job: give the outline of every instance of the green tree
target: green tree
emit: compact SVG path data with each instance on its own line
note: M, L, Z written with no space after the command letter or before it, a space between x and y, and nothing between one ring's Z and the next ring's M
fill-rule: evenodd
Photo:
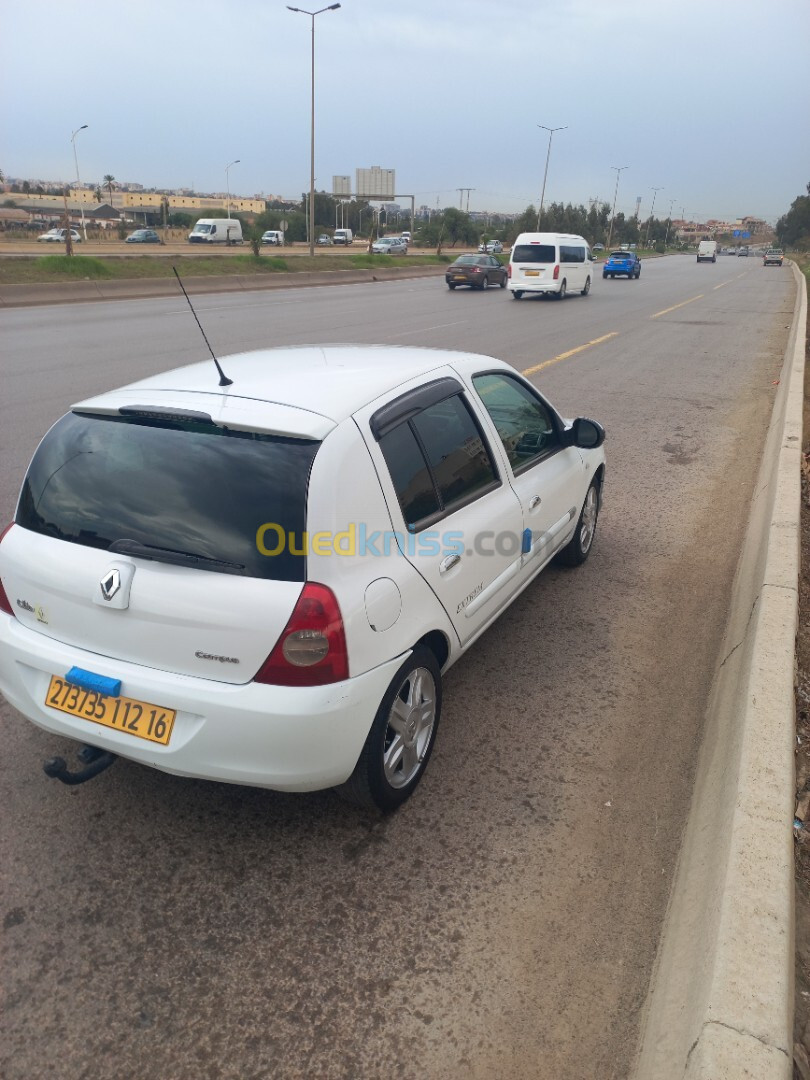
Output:
M107 187L109 195L109 201L112 206L112 195L113 187L116 182L116 178L111 174L106 174L103 178L103 184Z
M778 220L776 227L776 233L781 244L795 246L810 241L810 183L807 183L807 195L799 195L791 205L790 210Z

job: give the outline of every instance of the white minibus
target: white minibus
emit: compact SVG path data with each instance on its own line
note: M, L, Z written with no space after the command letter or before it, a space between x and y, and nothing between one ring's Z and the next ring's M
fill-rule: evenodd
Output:
M590 290L592 279L592 259L588 242L581 236L569 234L545 233L521 233L512 247L508 269L508 287L514 299L518 300L528 293L549 293L562 300L570 292L577 291L586 296Z

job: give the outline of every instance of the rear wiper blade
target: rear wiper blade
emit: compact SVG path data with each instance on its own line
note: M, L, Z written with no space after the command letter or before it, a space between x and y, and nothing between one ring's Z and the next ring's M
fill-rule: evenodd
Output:
M145 544L129 539L119 539L110 545L109 552L179 565L193 566L201 564L234 570L244 570L246 565L188 552Z

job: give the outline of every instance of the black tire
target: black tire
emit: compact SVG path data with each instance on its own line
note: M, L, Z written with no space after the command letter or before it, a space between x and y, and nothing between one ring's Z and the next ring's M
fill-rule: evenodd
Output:
M555 294L555 298L560 301L565 299L567 288L566 280L564 278L561 283L559 291Z
M399 668L383 698L351 777L336 789L341 798L354 804L388 813L396 809L410 797L425 771L434 745L441 714L442 691L440 670L434 653L424 645L418 645ZM413 703L403 696L403 692L409 697L415 693L422 699L422 709L432 697L432 718L428 729L414 729ZM411 713L399 718L405 730L397 732L391 723L392 714L397 698ZM386 770L385 755L404 745L404 749L398 760L399 765L391 764ZM420 683L414 680L419 672Z
M506 288L507 284L507 278L505 274L504 274L500 282L500 286L502 289Z
M453 291L456 287L456 284L454 283L448 282L447 284L449 289Z
M586 280L585 287L581 291L581 295L586 296L588 295L591 287L591 279L589 275Z
M489 285L489 280L487 275L484 276L481 282L480 287L482 290L486 290Z
M609 275L605 272L603 272L602 275L603 279L607 279Z
M635 276L636 280L640 279L641 270L640 269L636 272Z
M569 566L579 566L585 562L592 548L601 501L601 486L596 479L591 484L586 495L573 537L569 542L558 554L557 558L560 563Z
M519 290L512 290L512 298L515 300L522 300L523 292Z

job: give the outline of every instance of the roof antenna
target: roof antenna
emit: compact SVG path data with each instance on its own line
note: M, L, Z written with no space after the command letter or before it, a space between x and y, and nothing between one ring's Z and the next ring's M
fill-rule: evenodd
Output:
M219 382L220 386L232 385L233 381L226 377L219 363L207 338L180 278L175 266L171 266L190 308L213 359L220 377Z

